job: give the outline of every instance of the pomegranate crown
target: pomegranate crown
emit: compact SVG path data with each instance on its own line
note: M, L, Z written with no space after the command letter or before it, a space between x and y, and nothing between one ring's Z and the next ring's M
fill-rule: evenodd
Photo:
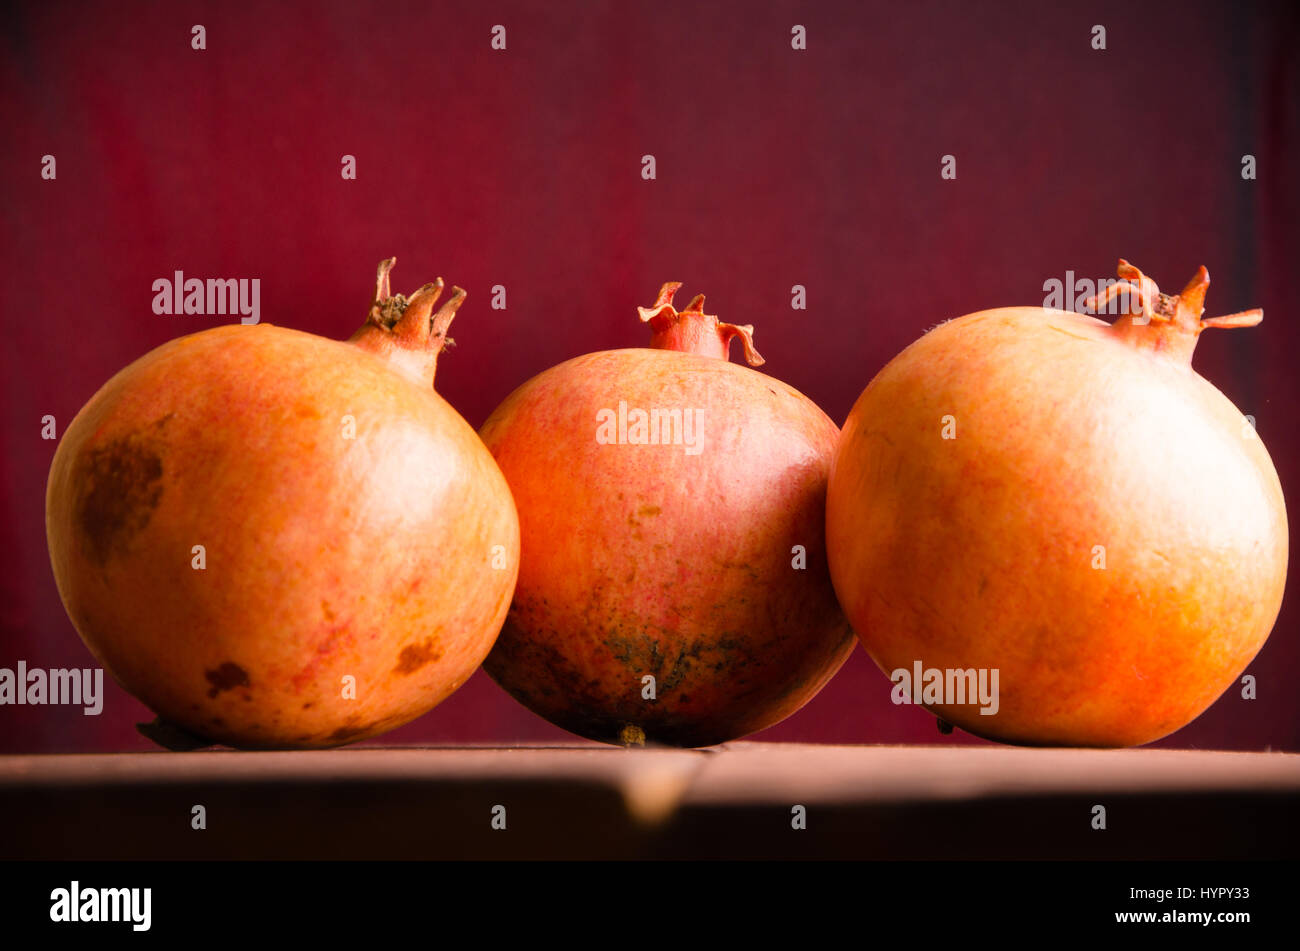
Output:
M765 361L752 344L753 325L737 325L720 322L716 316L704 313L704 294L695 295L684 310L678 312L672 304L675 293L682 287L681 282L667 282L662 285L656 302L650 307L637 307L641 321L650 325L652 331L651 348L675 350L728 359L731 339L740 338L747 363L751 366L761 366Z
M397 261L394 256L379 262L375 295L367 317L367 323L398 334L409 342L440 350L454 346L454 341L445 335L467 292L454 286L452 295L435 314L433 308L445 285L441 277L422 286L409 297L400 293L392 294L389 274Z
M1129 315L1143 317L1142 323L1154 322L1158 324L1173 322L1181 329L1196 332L1208 327L1225 328L1255 326L1263 320L1262 309L1254 309L1212 318L1203 318L1205 297L1210 281L1206 267L1202 265L1178 296L1161 293L1156 283L1139 269L1122 258L1118 262L1117 275L1129 283L1110 284L1103 292L1088 299L1084 305L1095 311L1100 311L1105 304L1119 294L1126 291L1129 296Z
M441 277L422 286L409 297L391 292L390 273L397 259L389 258L379 262L375 294L364 325L350 338L351 342L382 358L404 373L428 385L433 384L438 354L455 344L446 332L466 296L464 289L453 287L453 295L435 312L434 307L444 287Z
M1210 327L1226 328L1254 326L1262 320L1262 310L1254 309L1212 318L1203 318L1205 297L1210 281L1207 269L1202 265L1178 296L1162 294L1154 281L1124 259L1119 259L1117 273L1124 282L1112 284L1085 302L1097 314L1107 302L1122 293L1127 293L1127 312L1110 326L1118 337L1137 349L1155 353L1189 366L1201 330Z

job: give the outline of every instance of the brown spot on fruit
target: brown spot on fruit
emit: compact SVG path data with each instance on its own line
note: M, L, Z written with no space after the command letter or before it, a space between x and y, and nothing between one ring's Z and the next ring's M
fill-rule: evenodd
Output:
M205 677L211 685L208 696L214 699L220 692L240 687L248 687L250 683L246 671L238 665L232 662L225 662L220 667L205 672ZM245 699L250 699L249 695L245 694Z
M661 514L662 510L660 506L652 505L643 505L638 509L638 514L644 517L647 516L656 516Z
M397 666L393 669L395 673L408 675L416 671L429 662L438 660L442 655L442 651L434 647L433 638L427 638L422 645L408 645L401 650Z
M76 480L79 487L75 516L82 537L91 557L102 566L113 555L125 552L133 539L146 528L161 499L163 468L159 447L152 432L161 429L170 418L170 414L143 431L127 435L84 453Z
M346 725L336 730L327 737L327 742L344 743L361 736L369 732L373 728L374 724L364 726Z

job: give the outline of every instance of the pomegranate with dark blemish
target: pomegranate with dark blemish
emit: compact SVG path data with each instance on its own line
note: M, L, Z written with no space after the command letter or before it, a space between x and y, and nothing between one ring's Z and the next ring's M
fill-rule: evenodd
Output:
M54 457L47 490L47 533L57 586L75 626L104 668L162 718L151 735L183 735L243 747L320 747L355 741L400 725L428 711L468 679L491 648L507 611L517 571L518 521L505 479L470 425L432 389L436 362L463 291L434 311L443 282L428 283L408 299L389 290L391 259L381 263L375 296L366 324L346 343L266 324L225 326L173 340L126 367L97 392L70 424Z
M837 427L812 401L785 383L727 360L730 341L738 337L750 364L763 363L751 342L752 327L726 324L703 312L702 295L679 313L671 303L678 284L666 284L654 306L639 311L652 330L651 347L593 353L556 366L520 386L491 416L480 432L510 482L521 520L521 567L513 607L484 669L526 707L573 733L613 744L711 745L761 730L794 713L819 691L852 650L853 636L834 598L824 552L824 496Z
M1253 424L1190 365L1202 329L1258 324L1260 311L1202 318L1208 275L1203 267L1179 296L1164 295L1140 271L1121 260L1118 283L1094 301L1094 308L1123 293L1129 305L1113 324L1088 316L1028 306L984 311L943 323L904 350L873 379L850 412L834 459L827 504L827 543L836 591L866 648L883 671L942 672L943 692L931 672L910 688L942 720L984 737L1020 744L1118 747L1149 743L1186 725L1231 686L1264 643L1280 610L1288 557L1287 519L1279 478ZM981 670L998 674L996 702L972 699L969 689Z

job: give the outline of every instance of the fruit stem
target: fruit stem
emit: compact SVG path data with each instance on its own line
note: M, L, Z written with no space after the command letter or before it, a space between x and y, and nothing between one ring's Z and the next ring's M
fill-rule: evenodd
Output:
M1127 292L1129 310L1111 325L1115 334L1129 344L1189 365L1199 334L1207 327L1226 328L1255 326L1263 320L1262 309L1253 309L1215 318L1203 318L1204 300L1210 281L1207 269L1202 265L1180 294L1176 296L1162 294L1155 282L1121 257L1117 269L1118 276L1129 283L1110 284L1103 292L1087 300L1084 304L1095 312L1100 312L1106 303L1121 293Z
M365 324L350 338L350 342L388 361L392 366L423 385L433 386L438 356L443 350L454 346L454 341L447 336L447 331L466 295L463 289L453 286L453 294L435 313L433 309L444 287L442 277L424 285L408 298L403 294L391 294L390 273L397 259L389 258L379 263L375 294Z
M740 338L746 360L750 366L760 366L765 362L754 347L752 338L753 326L721 323L716 316L703 313L704 295L697 295L683 311L677 312L672 303L674 295L681 286L681 282L669 282L662 285L658 298L652 307L637 307L641 321L650 324L652 331L650 348L698 354L728 360L731 339Z

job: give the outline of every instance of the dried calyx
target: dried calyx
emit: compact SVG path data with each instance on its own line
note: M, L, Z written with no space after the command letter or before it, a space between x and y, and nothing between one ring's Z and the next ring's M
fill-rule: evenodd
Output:
M753 325L737 325L720 322L717 316L703 313L704 295L695 296L685 310L677 311L672 304L674 295L681 286L681 282L668 282L662 286L655 304L650 307L637 307L642 322L650 323L652 331L650 347L728 359L731 339L740 338L747 363L752 366L760 366L765 362L754 347L752 337Z
M1112 325L1116 334L1134 346L1189 363L1200 331L1209 327L1228 328L1254 326L1262 321L1262 310L1254 309L1212 318L1203 318L1205 297L1210 281L1207 269L1202 266L1178 296L1162 294L1154 281L1124 259L1119 259L1117 275L1127 283L1115 283L1086 301L1086 306L1099 313L1109 301L1124 292L1128 298L1128 312Z
M379 263L375 294L365 324L351 337L351 342L386 360L397 369L423 383L433 385L438 354L455 344L446 333L466 295L463 289L454 286L452 296L435 312L434 307L445 286L441 278L422 286L409 297L391 292L390 275L396 259L388 258Z

